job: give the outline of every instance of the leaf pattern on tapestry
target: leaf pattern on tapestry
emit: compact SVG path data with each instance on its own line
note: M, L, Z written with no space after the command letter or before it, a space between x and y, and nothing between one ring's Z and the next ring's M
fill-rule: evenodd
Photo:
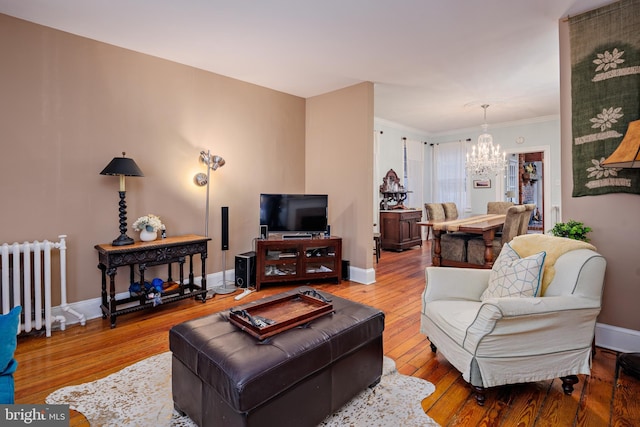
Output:
M617 176L621 168L606 168L601 165L602 162L604 162L605 158L601 156L600 160L596 159L591 160L594 166L587 168L588 176L590 178L594 178L598 179L612 177Z
M596 118L591 118L589 121L593 123L592 128L599 128L603 132L608 129L612 128L612 124L617 123L619 118L623 117L623 114L621 113L622 107L611 107L608 109L604 108L601 113L597 114Z
M606 71L610 68L613 69L617 68L618 64L624 63L624 59L621 59L621 57L624 53L624 51L620 51L616 48L614 48L612 53L606 51L603 53L597 53L597 59L593 60L593 63L597 65L596 72L601 71Z

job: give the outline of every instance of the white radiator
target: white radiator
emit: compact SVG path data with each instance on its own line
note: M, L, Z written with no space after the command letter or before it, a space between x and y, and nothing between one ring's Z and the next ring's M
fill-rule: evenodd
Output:
M60 242L39 241L9 244L5 243L0 247L0 279L1 289L0 298L2 305L2 313L6 314L15 306L22 306L22 316L18 332L29 332L33 329L41 330L44 326L47 338L51 336L51 327L53 322L59 322L61 331L65 329L67 319L62 315L52 316L51 291L52 284L51 275L51 249L59 249L60 271L61 309L76 316L82 325L85 325L85 316L74 311L67 305L66 286L66 248L65 235L59 235Z

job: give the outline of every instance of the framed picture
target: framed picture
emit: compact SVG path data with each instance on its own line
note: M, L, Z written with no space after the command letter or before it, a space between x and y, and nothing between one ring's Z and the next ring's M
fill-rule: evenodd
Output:
M487 180L473 180L473 188L491 188L491 180L489 179L485 179Z

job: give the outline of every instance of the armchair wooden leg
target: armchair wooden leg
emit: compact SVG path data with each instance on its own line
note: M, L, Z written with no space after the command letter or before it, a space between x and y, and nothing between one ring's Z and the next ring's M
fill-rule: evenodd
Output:
M475 399L476 397L476 402L478 406L484 406L485 400L486 400L486 396L485 394L486 390L484 387L478 386L473 386L473 387L476 392Z
M437 348L431 341L430 343L430 347L432 352L436 354ZM429 339L429 337L426 338Z
M565 377L561 377L562 383L563 381L562 387L566 395L571 395L574 389L573 385L579 382L577 375L570 375Z

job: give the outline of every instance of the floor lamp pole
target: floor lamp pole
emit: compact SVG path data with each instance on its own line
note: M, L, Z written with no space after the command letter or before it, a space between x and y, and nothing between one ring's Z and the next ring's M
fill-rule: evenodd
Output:
M207 166L207 175L206 194L206 198L205 221L205 237L209 237L208 231L209 215L209 211L210 197L209 192L210 178L210 174L211 168L209 160L207 160L206 164ZM207 151L207 159L211 159L210 158L210 151Z

